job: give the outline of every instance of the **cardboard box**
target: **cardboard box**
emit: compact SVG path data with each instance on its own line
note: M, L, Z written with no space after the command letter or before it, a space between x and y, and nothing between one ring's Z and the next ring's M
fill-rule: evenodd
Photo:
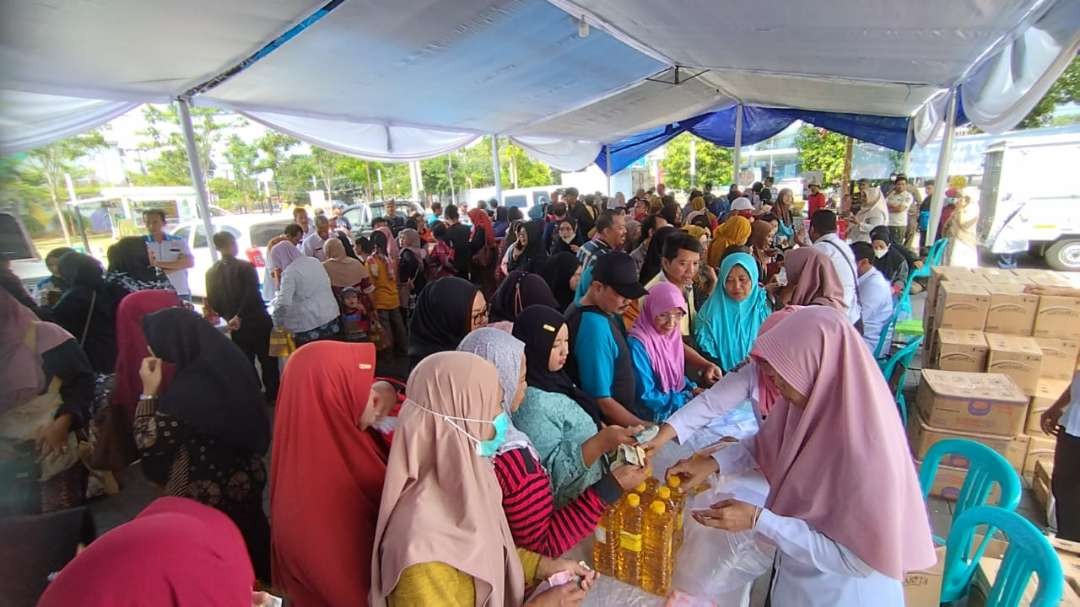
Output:
M929 492L929 494L946 500L953 501L957 500L968 473L968 469L940 464ZM992 504L999 500L1001 489L996 483L991 486L991 490L988 498ZM922 463L921 459L916 459L915 464L917 469L921 467Z
M1068 287L1072 285L1067 272L1058 272L1042 269L1018 269L1011 270L1011 272L1025 282L1029 284L1044 286L1057 286Z
M985 607L988 596L1002 563L1001 556L990 555L989 547L976 569L968 601L968 607ZM1080 582L1075 581L1080 575L1080 556L1058 548L1057 542L1063 541L1050 538L1051 544L1055 546L1063 571L1066 582L1059 607L1080 607ZM1017 605L1022 606L1031 605L1038 588L1037 577L1032 575Z
M1048 379L1070 381L1074 376L1077 363L1077 358L1080 353L1080 341L1053 337L1036 337L1035 339L1042 352L1042 364L1040 377Z
M910 446L916 459L922 461L932 445L942 440L957 438L962 438L979 442L1000 453L1019 473L1023 470L1028 448L1028 437L1024 435L1012 437L948 430L933 426L917 414L912 416L907 429ZM948 455L942 459L942 464L951 467L965 469L969 467L968 459L958 455Z
M1026 395L1030 397L1036 394L1042 363L1042 352L1034 338L1021 336L987 333L986 338L989 348L987 371L991 373L999 373L1009 376Z
M1043 461L1052 466L1057 439L1029 436L1028 447L1024 465L1022 472L1022 476L1031 483L1033 481L1035 465L1038 461Z
M986 288L990 296L990 300L985 327L985 332L1027 336L1031 336L1039 302L1038 296L1024 292L1025 285L1020 284L990 284Z
M936 310L934 316L938 328L960 329L983 331L985 324L990 302L990 295L985 286L976 284L949 281L941 284L938 290Z
M1032 491L1036 500L1042 508L1042 512L1049 512L1050 506L1054 498L1052 493L1051 484L1052 471L1053 467L1052 461L1048 462L1040 459L1035 461L1034 471L1032 481Z
M1033 335L1039 337L1052 337L1062 339L1080 339L1080 299L1068 297L1050 296L1041 296L1034 324Z
M939 288L942 283L949 281L965 281L969 283L982 284L987 284L974 275L970 269L950 266L935 266L932 270L927 286L927 297L924 307L924 326L928 335L933 335L934 323L934 317L936 313L937 301Z
M941 589L943 577L945 554L945 546L936 547L937 562L934 566L926 570L906 572L904 582L904 601L905 607L938 607L940 603Z
M1071 381L1041 379L1037 387L1036 395L1031 399L1025 429L1025 433L1032 436L1045 438L1051 436L1044 433L1041 428L1041 415L1053 405L1056 401L1071 385Z
M1063 604L1069 605L1068 600L1070 591L1080 596L1080 542L1073 542L1052 537L1049 538L1057 553L1061 563L1067 587Z
M936 336L936 345L933 350L931 366L936 369L950 371L972 372L979 373L985 371L988 357L989 349L985 336L982 332L976 331L949 329L938 329Z
M947 430L990 434L1010 437L1020 433L1025 424L1029 399L1008 376L995 373L972 373L924 369L916 398L916 407L930 426Z

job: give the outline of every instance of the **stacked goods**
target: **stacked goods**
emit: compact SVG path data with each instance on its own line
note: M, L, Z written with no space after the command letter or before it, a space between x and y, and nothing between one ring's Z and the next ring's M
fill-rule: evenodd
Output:
M1042 461L1047 469L1052 465L1055 438L1041 431L1040 417L1067 388L1080 365L1080 298L1026 293L1029 286L1071 287L1076 278L1063 273L1040 270L973 269L942 267L933 269L927 292L925 370L908 432L912 447L918 460L934 442L954 436L983 442L1006 457L1029 484L1034 478L1036 463ZM966 475L966 465L945 461L932 493L953 497Z
M1050 541L1063 569L1065 585L1059 606L1064 607L1080 607L1080 543L1057 539L1051 537ZM968 600L968 607L981 607L992 603L989 599L990 591L1003 564L1001 556L992 556L985 554L979 563L972 581L972 587ZM1015 605L1025 607L1032 605L1038 586L1037 576L1031 576Z
M641 485L625 495L619 503L612 505L602 518L594 535L593 568L600 573L639 587L650 593L665 596L669 593L678 547L681 542L685 497L680 488L680 478L672 477L665 486L658 481Z

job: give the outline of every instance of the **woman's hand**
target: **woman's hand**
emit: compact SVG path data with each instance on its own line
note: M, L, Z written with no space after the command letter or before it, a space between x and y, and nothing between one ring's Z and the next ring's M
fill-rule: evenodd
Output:
M740 501L732 499L728 499L717 503L707 510L696 510L691 513L695 520L706 526L734 533L745 531L753 529L760 509L756 506Z
M710 456L695 455L683 460L668 469L667 475L678 475L684 479L685 490L690 490L700 485L712 474L719 471L719 464Z
M54 452L63 453L67 450L67 440L72 420L72 415L66 413L59 416L47 425L41 428L36 441L36 445L39 451L43 455L48 455Z
M147 357L142 360L139 372L139 375L143 385L142 394L149 396L157 396L161 386L162 380L162 369L163 361L155 357Z
M647 451L651 452L659 449L664 445L673 439L677 438L677 434L673 426L666 423L660 425L659 431L655 437L641 445Z
M1044 411L1040 418L1040 427L1045 433L1054 436L1058 436L1059 432L1059 421L1062 416L1064 409L1060 408L1055 405Z
M583 590L588 591L598 576L597 572L578 562L565 559L553 559L546 557L541 557L537 567L536 578L545 580L558 573L564 571L581 578L580 586Z
M636 434L645 429L642 425L628 427L616 426L608 426L599 431L596 436L598 437L603 448L603 452L607 453L617 449L620 444L633 445L637 443Z
M540 594L526 604L526 607L573 607L581 604L587 595L587 591L583 589L577 584L572 583L568 583L557 587L552 588Z
M635 466L627 464L619 467L612 470L611 473L615 480L624 491L628 491L638 486L646 481L649 476L647 468L643 466Z

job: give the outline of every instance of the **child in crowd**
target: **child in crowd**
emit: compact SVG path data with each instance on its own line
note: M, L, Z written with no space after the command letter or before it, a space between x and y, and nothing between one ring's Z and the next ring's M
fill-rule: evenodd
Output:
M360 293L357 289L349 287L342 290L340 295L342 314L342 322L344 330L344 340L350 342L364 342L369 341L370 322L367 312L360 298Z

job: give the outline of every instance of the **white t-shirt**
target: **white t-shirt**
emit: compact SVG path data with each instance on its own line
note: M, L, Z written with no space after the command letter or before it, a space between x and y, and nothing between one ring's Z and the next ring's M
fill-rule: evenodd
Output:
M861 317L861 311L856 294L856 263L850 246L842 240L833 232L818 239L813 246L827 256L833 264L844 291L844 302L847 307L847 316L854 325Z
M158 242L151 235L147 235L145 239L148 252L159 261L168 262L176 261L184 257L192 258L192 254L185 239L177 236L166 234L163 240ZM190 289L188 283L188 269L165 272L178 295L190 295Z
M863 339L873 355L881 335L893 313L893 305L891 289L888 281L880 271L872 267L868 272L859 277L858 288L861 307L864 331ZM887 346L884 351L888 351Z
M913 203L913 198L910 192L904 191L898 193L894 191L890 191L887 200L887 204L891 207L897 205L903 207L898 211L893 211L890 207L889 214L888 225L891 227L906 227L908 223L908 211Z
M316 258L321 261L325 261L325 254L323 249L326 241L335 235L329 234L327 239L323 239L315 230L303 240L300 248L302 253L307 256Z

